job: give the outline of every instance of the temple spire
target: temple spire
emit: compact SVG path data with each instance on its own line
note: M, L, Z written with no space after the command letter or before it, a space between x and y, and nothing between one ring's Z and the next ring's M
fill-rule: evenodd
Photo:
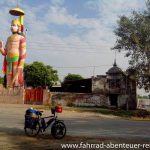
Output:
M113 66L116 67L117 66L116 59L115 57Z
M116 67L117 66L116 59L116 49L115 52L115 57L113 66Z

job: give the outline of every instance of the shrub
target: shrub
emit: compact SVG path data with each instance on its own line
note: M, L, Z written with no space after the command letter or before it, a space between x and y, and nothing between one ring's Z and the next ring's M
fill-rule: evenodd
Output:
M140 109L136 111L134 115L136 117L144 117L142 118L150 117L150 112L149 112L146 110Z
M72 101L68 100L66 105L69 107L73 107L74 105L74 103Z

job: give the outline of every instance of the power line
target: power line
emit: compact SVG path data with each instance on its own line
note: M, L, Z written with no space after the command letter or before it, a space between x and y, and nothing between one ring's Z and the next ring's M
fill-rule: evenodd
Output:
M70 48L75 48L90 49L99 49L97 48L101 49L102 48L100 44L98 45L90 45L92 44L89 45L88 43L86 44L85 45L80 43L81 44L74 44L66 43L62 43L56 42L58 43L54 42L56 43L51 42L47 43L43 42L33 42L28 44L32 46L37 46L48 47L53 46L51 45L64 47L67 48L65 47Z
M94 46L96 47L92 46L85 45L87 46L80 45L82 46L77 45L79 46L73 45L69 45L57 44L43 45L38 45L34 43L32 45L31 43L28 45L33 46L37 47L35 46L42 47L52 47L52 46L64 48L72 48L85 49L102 49L102 47L98 46Z
M98 43L101 41L97 41L99 42L96 44L97 43L93 44L93 42L89 43L91 42L79 42L73 41L73 43L60 42L56 41L58 42L54 41L44 42L39 41L35 41L31 44L35 44L34 43L47 45L48 43L48 45L51 44L63 45L67 45L65 44L74 46L78 45L76 46L96 46L96 45L101 43ZM33 40L28 40L31 41Z
M39 49L39 48L36 50L43 50L40 52L45 51L54 53L57 52L61 52L65 53L63 52L68 53L84 53L84 54L88 53L92 53L95 54L93 53L98 54L113 54L114 56L114 53L106 52L102 52L88 51L77 51L73 50L75 51L71 50L66 51L68 50L60 50L56 49L52 50L44 49ZM121 52L120 54L122 54ZM32 47L31 46L31 48L32 48Z
M84 47L70 46L64 45L60 46L56 45L48 45L50 46L46 45L35 45L29 44L30 47L40 48L38 47L47 48L52 48L56 47L54 48L68 49L74 49L85 50L83 49L90 50L98 50L103 48L99 47ZM104 52L104 51L103 50L103 52ZM109 52L109 51L108 50L108 52ZM112 52L113 52L113 51L112 50Z
M38 41L30 43L27 45L31 48L37 48L35 49L44 48L45 51L45 48L52 48L54 49L55 47L55 51L53 52L57 51L61 51L65 52L63 51L72 52L79 52L83 51L81 52L94 53L110 53L108 54L113 53L114 55L114 52L112 51L107 51L109 50L103 51L105 50L101 51L100 49L104 49L99 45L91 45L83 43L86 45L80 44L82 43L78 44L72 44L55 42L36 42ZM120 54L127 54L125 53L117 53ZM60 49L62 50L59 50ZM67 50L68 49L70 50ZM89 51L90 50L92 51ZM93 51L94 50L96 51Z
M66 50L70 48L68 47L55 47L55 48L51 46L46 47L40 46L36 47L32 46L29 45L29 49L35 49L44 51L53 52L58 52L56 51L61 52L65 52L69 53L67 52L71 53L69 52L80 53L94 53L99 54L97 53L104 54L113 54L114 56L114 52L105 51L89 51L83 50L82 52L82 49L76 48L76 50ZM121 55L123 54L127 54L125 53L117 53ZM49 48L53 48L54 49L49 49ZM88 49L90 50L90 48ZM96 48L95 50L97 50Z
M94 43L94 42L97 43L97 42L100 42L100 40L105 41L107 42L108 40L107 41L103 39L92 40L90 39L90 41L87 41L86 39L81 39L82 41L79 41L80 39L78 41L74 41L74 43L85 43L86 42L86 43ZM42 41L40 40L40 41L38 41L37 40L35 42L37 42L37 43L48 43L48 42L54 41L55 42L57 40L50 38L49 39L47 38L47 40L46 41ZM28 37L29 40L32 40L33 38ZM59 41L60 39L58 39ZM48 40L50 40L50 41L48 41ZM66 41L64 40L64 42ZM31 33L31 32L28 32ZM48 41L48 42L47 41Z
M96 66L94 65L92 66L52 66L55 68L67 69L70 68L94 68L105 67L109 67L113 65L100 65Z

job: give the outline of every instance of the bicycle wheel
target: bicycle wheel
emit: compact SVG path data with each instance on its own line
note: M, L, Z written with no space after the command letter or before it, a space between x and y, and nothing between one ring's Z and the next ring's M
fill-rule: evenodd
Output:
M62 139L66 134L66 127L64 123L60 121L58 121L54 123L51 128L51 133L54 138L58 139Z
M32 122L30 126L31 127L26 127L24 128L25 132L26 135L32 137L33 137L37 136L40 130L40 126L39 122L35 121L37 122Z

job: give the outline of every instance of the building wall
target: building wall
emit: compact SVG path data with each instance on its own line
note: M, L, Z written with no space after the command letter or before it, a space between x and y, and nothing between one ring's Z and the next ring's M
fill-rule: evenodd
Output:
M150 109L150 99L138 99L138 102L137 107L141 109Z
M118 98L118 107L122 108L126 108L127 100L129 97L128 95L119 95Z
M15 104L23 104L24 102L23 98L24 96L24 89L6 89L1 86L0 89L0 103L4 103Z
M110 95L115 95L113 96L117 95L117 107L120 108L124 108L128 107L130 109L136 109L137 105L136 92L136 81L128 78L124 75L113 75L109 76L99 75L100 76L93 77L92 80L92 93L102 94L108 97L108 102L109 101L112 101L109 99ZM120 82L115 85L117 86L112 87L109 85L109 81L112 80L117 80Z
M51 106L51 100L52 94L48 89L44 89L43 92L43 104L45 105L49 105L50 104Z
M105 95L99 94L95 94L79 93L52 93L51 100L54 101L55 101L55 103L67 106L108 106L109 104L108 96L107 98Z
M50 93L50 101L54 101L56 105L57 104L60 104L64 106L102 106L111 107L110 104L109 95L100 94L96 93L91 94L83 93L68 93L56 92L52 92L54 93ZM118 95L118 107L121 108L126 108L127 101L128 99L129 104L128 108L130 109L134 109L134 105L132 103L134 102L130 102L130 96L128 95ZM46 100L45 102L47 102Z
M102 75L99 75L95 77L92 77L92 93L104 93L105 92L106 82L107 81L106 76Z

